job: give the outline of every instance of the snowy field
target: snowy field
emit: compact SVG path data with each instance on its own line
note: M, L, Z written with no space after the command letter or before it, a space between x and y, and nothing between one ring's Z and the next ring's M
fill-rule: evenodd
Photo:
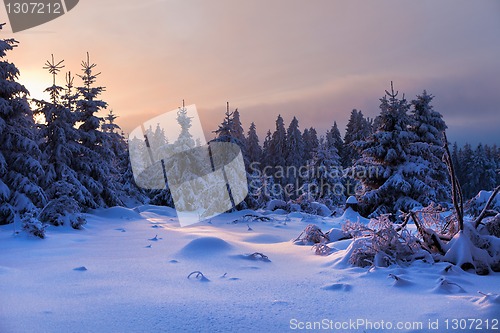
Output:
M328 256L316 256L309 246L298 246L292 242L309 223L317 224L323 231L340 226L345 218L312 217L301 213L266 215L271 221L246 222L243 215L256 212L246 211L220 215L210 221L184 228L179 227L174 210L165 207L143 206L135 210L115 207L87 214L88 223L83 230L49 227L46 240L35 239L24 234L13 235L13 225L0 226L0 333L49 332L278 332L325 329L335 332L491 332L500 331L500 273L479 276L454 268L446 270L447 263L432 264L418 261L409 267L371 268L355 268L348 265L344 256L351 241L345 240L329 244L338 251ZM255 252L262 252L269 260L248 256ZM201 271L208 281L194 275L187 277L192 271Z

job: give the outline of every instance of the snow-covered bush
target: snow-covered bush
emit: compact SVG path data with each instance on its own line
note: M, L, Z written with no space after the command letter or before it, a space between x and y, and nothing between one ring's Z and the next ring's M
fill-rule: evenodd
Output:
M404 228L398 231L393 223L387 216L383 215L377 219L373 219L368 226L358 223L352 223L347 226L345 231L349 233L354 237L357 237L355 249L351 254L349 261L353 265L361 267L371 266L386 267L392 264L410 262L415 259L415 254L419 252L418 240L407 230Z
M66 196L64 196L57 199L52 200L49 204L44 207L39 216L40 221L56 226L61 226L67 223L69 223L73 229L81 229L86 222L85 218L81 214L77 213L80 209L76 201Z
M27 233L40 238L45 238L45 233L47 225L41 222L31 214L27 214L23 217L22 222L22 226L23 230L27 232Z
M313 224L309 224L294 241L295 244L302 245L310 245L320 243L325 243L329 241L329 238L323 233L319 227Z

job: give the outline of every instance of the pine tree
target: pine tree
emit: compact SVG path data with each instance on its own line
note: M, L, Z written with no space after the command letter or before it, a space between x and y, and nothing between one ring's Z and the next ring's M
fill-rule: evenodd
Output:
M256 126L253 121L249 128L249 130L247 136L246 152L247 154L248 160L250 164L254 162L261 162L263 152L261 146L260 148L259 139L256 130Z
M82 211L83 207L94 204L92 195L80 181L78 173L74 167L80 157L85 154L85 148L81 145L79 134L75 127L76 115L69 109L68 96L75 96L72 91L72 79L70 75L67 76L66 89L56 84L57 75L63 67L62 61L56 63L52 54L51 60L47 61L44 68L48 70L54 80L51 86L44 90L50 94L51 102L36 100L37 107L35 114L43 116L44 122L38 126L41 139L40 146L45 174L42 184L46 192L49 201L40 214L40 220L55 225L62 225L68 222L75 228L79 228L83 222L77 214ZM60 98L63 93L66 98Z
M286 150L286 131L284 125L283 118L279 114L276 121L276 128L269 143L269 164L273 167L272 172L273 175L278 167L284 169L286 168L285 152ZM276 180L275 181L283 185L287 182L283 179Z
M268 130L268 131L265 138L263 143L261 165L263 169L267 166L271 166L271 157L270 146L272 138L272 134L270 130Z
M304 131L302 135L304 143L304 159L305 161L309 161L313 158L313 153L317 148L319 144L319 142L316 129L312 127L308 128L310 129L304 129Z
M330 208L345 203L344 187L342 183L341 172L340 158L335 147L329 146L328 141L321 137L318 146L314 152L312 160L308 163L308 180L302 188L306 195L309 201L317 201L323 203Z
M419 191L422 195L414 198L422 204L427 205L431 202L444 202L450 200L450 188L448 170L443 160L444 150L444 142L443 133L447 127L442 118L442 115L434 110L431 104L433 97L424 90L422 94L418 96L411 103L413 107L410 118L411 122L410 129L416 136L414 140L410 145L410 150L409 161L413 163L418 170L415 176L414 182L421 182Z
M490 191L494 189L496 184L496 180L495 163L486 153L484 146L480 142L473 153L472 168L469 170L468 179L471 185L472 191L471 197L476 195L479 191L484 190Z
M398 92L394 92L391 82L391 92L386 91L386 96L382 97L380 107L381 111L377 121L378 127L375 133L365 141L359 141L355 144L362 150L362 157L355 164L357 177L362 184L360 203L365 213L371 213L370 216L376 216L386 213L395 213L399 210L406 211L421 204L414 198L420 196L419 188L421 184L413 181L415 174L419 171L417 167L409 162L409 144L415 140L415 134L409 131L410 120L407 114L409 106L405 98L397 99Z
M122 205L121 201L118 195L118 185L117 178L109 160L112 153L104 143L107 139L106 134L99 130L103 119L96 115L102 110L106 109L107 103L97 98L105 89L100 86L95 86L95 83L100 73L93 72L97 64L90 62L89 54L87 52L87 58L82 63L82 75L77 75L83 80L83 86L77 87L80 97L76 103L76 108L78 119L81 124L78 129L81 142L85 149L85 154L80 158L76 160L76 170L78 173L80 181L89 191L92 195L93 199L90 208L109 206Z
M342 165L345 167L349 167L353 165L361 156L360 152L357 150L355 142L360 141L366 140L372 133L372 124L370 120L364 117L363 112L353 109L349 120L346 127L346 133L344 137L344 145L342 159Z
M46 201L45 195L38 181L43 175L43 169L39 161L40 157L40 151L35 140L33 115L27 101L28 90L18 82L19 71L15 65L4 59L9 51L16 47L18 42L12 39L0 40L0 165L0 224L6 224L14 222L15 216L19 214L23 219L26 214L35 214L39 207L43 207ZM0 31L4 25L0 24Z
M285 142L286 142L285 151L284 151L286 167L292 167L296 172L290 172L287 180L288 184L292 184L298 188L300 186L299 179L296 179L296 176L298 176L298 172L297 172L304 163L304 149L305 147L297 118L295 116L291 121L287 130Z
M476 178L476 173L472 170L474 170L474 152L470 144L466 143L463 148L459 150L459 164L461 167L461 177L459 180L462 186L463 193L464 199L471 198L477 194L476 188L474 182L474 178Z
M240 114L237 108L236 108L232 115L232 125L231 132L232 136L238 140L240 148L245 156L246 154L246 140L240 118Z
M135 205L139 203L144 203L146 198L144 193L135 183L131 166L129 153L127 145L127 141L119 125L116 123L117 115L113 113L113 110L109 110L108 115L104 118L105 122L101 126L102 131L105 135L105 141L103 142L104 148L112 153L108 158L110 165L112 171L110 177L115 177L114 181L118 183L119 185L117 189L118 196L125 205Z
M343 141L338 127L336 121L334 121L334 125L332 127L328 132L327 130L326 139L326 143L329 148L329 149L334 148L335 148L337 153L339 156L343 156L344 143Z

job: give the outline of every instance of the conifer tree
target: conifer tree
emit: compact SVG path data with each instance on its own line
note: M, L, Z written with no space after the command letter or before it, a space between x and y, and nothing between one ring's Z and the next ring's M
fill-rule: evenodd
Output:
M77 229L83 224L83 220L77 215L85 207L95 205L92 195L80 181L78 173L75 169L75 164L80 156L85 155L85 150L80 141L79 133L75 127L76 115L70 110L68 102L70 96L74 96L72 89L73 80L70 75L66 76L66 89L57 85L56 78L63 66L63 61L56 62L52 54L51 60L47 61L44 68L52 75L53 84L44 91L50 94L50 101L36 100L37 107L35 112L38 116L43 116L44 122L39 125L41 141L40 146L45 174L42 183L46 192L49 202L41 212L40 217L41 221L61 226L67 222ZM64 93L65 98L60 97Z
M0 224L6 224L14 222L16 215L22 218L27 214L36 214L39 207L45 206L46 200L44 192L39 185L39 179L43 177L43 169L40 163L40 151L35 140L33 115L27 100L28 90L17 81L20 73L16 66L5 59L8 52L14 49L18 42L13 39L0 39ZM0 31L4 25L0 24Z
M342 159L342 165L345 167L349 167L353 165L361 156L360 152L357 150L355 142L358 141L362 141L366 139L371 135L372 131L372 124L370 120L364 117L363 112L353 109L349 120L346 127L346 132L344 138L344 145Z
M312 127L308 128L310 129L304 129L304 131L302 135L304 143L304 159L305 161L309 161L313 158L313 153L317 148L319 144L319 142L316 129Z
M297 171L304 163L304 149L305 147L297 118L293 117L292 121L291 121L286 133L286 146L284 154L285 156L286 167L292 167ZM288 184L291 184L298 187L301 185L298 182L299 179L296 180L297 172L290 172L287 180Z
M276 168L286 168L285 152L286 150L286 132L283 119L279 114L276 121L276 128L269 143L269 160L270 164L273 168L272 174L276 173L275 172ZM276 182L282 184L286 183L286 179L275 179Z
M329 145L326 139L321 136L318 146L314 152L312 160L308 163L308 181L303 187L304 191L307 192L307 197L311 200L320 202L331 208L345 203L344 187L342 181L340 170L340 158L335 147Z
M85 154L75 161L76 167L80 181L89 191L92 195L93 199L90 208L109 206L122 205L121 201L118 195L118 186L117 177L115 177L116 170L111 167L111 161L114 157L112 153L104 143L107 139L106 133L103 133L100 129L103 119L97 115L102 110L106 109L107 103L98 98L106 88L99 86L95 86L96 80L100 73L95 73L96 64L91 62L88 52L87 57L82 63L82 74L78 76L82 79L83 85L77 88L80 96L76 103L77 120L82 123L78 128L80 139L85 150Z
M395 213L399 210L406 211L421 204L414 198L420 196L420 182L413 182L415 173L419 171L409 161L409 144L415 141L415 134L409 130L410 120L407 113L409 105L405 98L397 98L398 92L394 92L391 81L391 91L386 91L386 95L381 100L381 112L376 121L378 127L373 135L365 141L359 141L355 144L362 152L362 157L356 162L355 167L360 172L356 172L362 187L360 203L364 212L374 216L386 213Z
M338 127L336 121L334 121L334 125L332 127L328 132L327 130L326 139L326 143L329 148L335 148L337 153L340 157L343 156L344 143L343 141Z
M256 126L254 122L252 122L249 128L249 130L247 136L246 153L247 151L248 160L250 164L254 162L261 162L263 151L262 153L262 148L260 147L259 140L256 130Z
M261 165L263 169L267 166L271 166L271 157L270 146L272 138L272 134L270 130L268 130L266 134L266 136L263 143L262 154Z
M444 150L443 133L447 127L440 113L434 110L431 104L433 97L424 90L422 94L418 96L411 103L413 107L410 117L410 129L415 135L415 139L410 145L410 150L409 161L413 163L418 170L415 175L415 182L421 182L419 191L421 194L416 200L427 206L431 202L437 202L441 203L450 200L450 190L449 177L446 165L443 161Z

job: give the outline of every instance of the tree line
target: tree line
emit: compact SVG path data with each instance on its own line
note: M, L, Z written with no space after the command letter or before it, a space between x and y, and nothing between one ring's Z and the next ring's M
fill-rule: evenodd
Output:
M228 105L222 122L214 132L215 141L236 143L240 146L247 170L249 194L239 208L264 208L270 201L281 202L288 208L315 212L317 202L332 209L344 204L346 197L353 194L358 197L364 214L373 216L427 205L432 202L444 203L449 201L449 183L442 157L444 143L442 133L447 127L441 116L431 105L433 96L425 91L410 102L400 96L392 87L380 100L380 114L374 119L367 118L358 110L352 110L343 138L335 121L325 135L320 135L314 127L300 129L298 117L293 117L287 128L282 117L277 117L274 130L268 130L261 145L255 123L251 123L247 132L243 129L238 108L231 112ZM94 208L145 203L174 206L167 182L164 189L147 191L138 188L134 182L126 137L116 123L116 115L100 97L105 88L97 85L98 73L88 54L82 62L80 71L76 76L69 72L64 75L64 84L60 85L63 62L51 57L44 66L52 78L52 84L45 90L50 96L49 101L28 99L29 93L18 80L20 70L4 58L18 45L14 39L0 40L0 225L19 221L33 233L43 232L45 222L55 225L69 224L78 229L85 221L81 212ZM466 198L470 198L482 189L490 189L499 184L500 150L497 146L479 145L474 149L468 144L460 148L454 143L452 156ZM179 115L178 119L184 138L191 148L198 144L190 138L190 117ZM160 127L146 129L148 136L167 144L165 134ZM107 111L105 118L97 115Z

